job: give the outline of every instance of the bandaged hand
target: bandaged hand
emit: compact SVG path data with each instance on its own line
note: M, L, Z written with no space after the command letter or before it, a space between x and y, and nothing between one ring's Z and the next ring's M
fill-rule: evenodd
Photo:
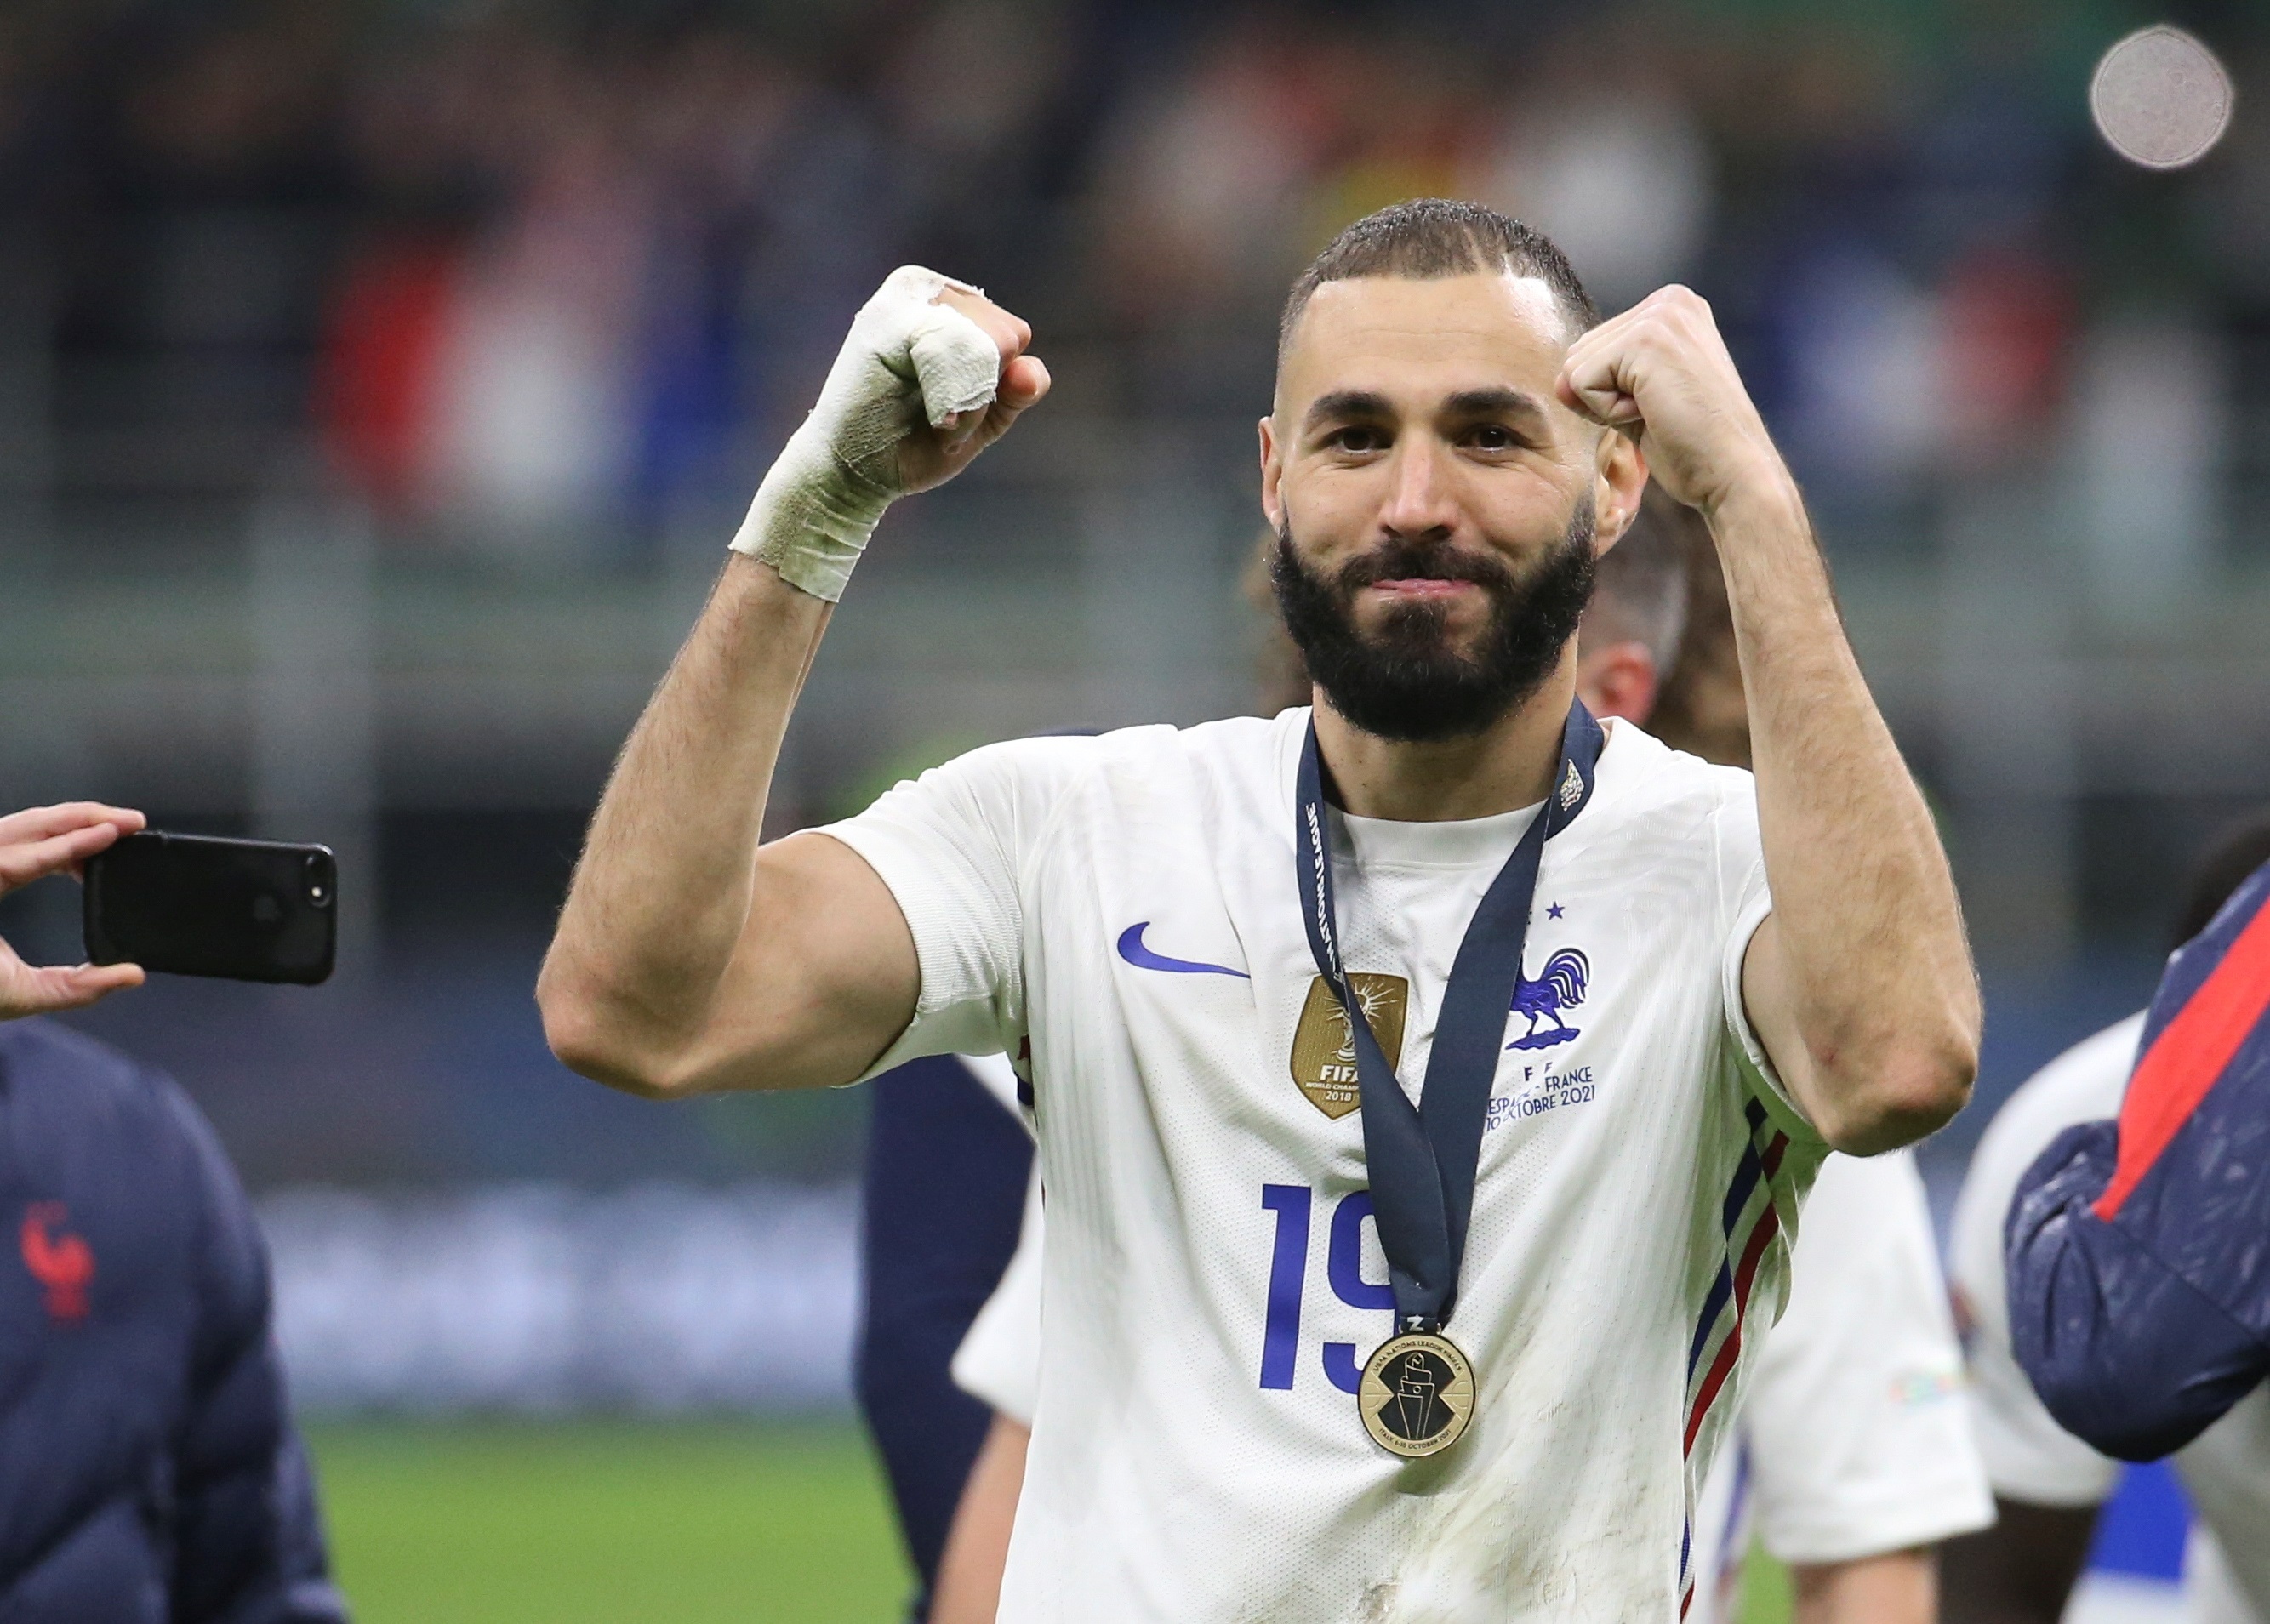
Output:
M918 266L895 271L858 314L810 414L791 437L762 483L731 547L772 566L790 583L827 602L837 601L870 536L892 500L950 479L1049 389L1048 373L1038 359L1024 354L1031 330L977 290Z

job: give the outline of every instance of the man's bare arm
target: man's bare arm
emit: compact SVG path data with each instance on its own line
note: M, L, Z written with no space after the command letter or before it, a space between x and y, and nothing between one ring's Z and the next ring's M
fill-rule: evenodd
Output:
M1742 983L1747 1012L1784 1083L1832 1146L1864 1155L1908 1143L1938 1128L1962 1106L1975 1075L1982 1011L1952 876L1929 812L1868 691L1844 634L1826 571L1796 487L1749 400L1702 300L1684 288L1668 288L1574 343L1561 384L1563 399L1598 420L1636 435L1656 478L1710 522L1724 563L1749 708L1762 837L1775 911L1749 945Z
M1936 1624L1938 1589L1933 1552L1928 1547L1903 1550L1843 1562L1792 1566L1793 1624Z
M914 943L894 897L865 863L840 842L812 834L759 844L767 797L788 721L842 583L884 502L949 479L1047 390L1047 371L1024 352L1030 330L975 293L949 285L935 300L968 318L995 346L985 403L931 422L923 391L936 388L924 337L864 353L857 324L818 408L775 466L698 624L630 736L602 799L537 989L549 1043L572 1069L630 1092L665 1097L729 1088L792 1088L846 1083L864 1070L909 1023L920 986Z
M997 1413L961 1494L940 1560L927 1624L991 1624L998 1612L1007 1552L1021 1489L1031 1434L1027 1426Z

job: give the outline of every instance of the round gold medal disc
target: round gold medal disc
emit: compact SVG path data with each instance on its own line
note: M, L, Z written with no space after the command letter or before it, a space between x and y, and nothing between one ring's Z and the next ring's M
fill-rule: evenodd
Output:
M1447 1338L1435 1333L1414 1332L1395 1337L1379 1347L1365 1365L1358 1392L1358 1405L1367 1431L1381 1447L1406 1458L1424 1458L1447 1450L1465 1433L1474 1409L1475 1391L1472 1368L1465 1355Z

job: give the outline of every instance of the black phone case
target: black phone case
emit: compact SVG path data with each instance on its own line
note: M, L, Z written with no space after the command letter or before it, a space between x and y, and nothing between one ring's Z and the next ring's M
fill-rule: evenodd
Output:
M337 876L334 855L323 846L146 832L126 837L85 864L83 905L85 948L93 964L133 962L150 971L274 983L318 984L330 976L336 952Z

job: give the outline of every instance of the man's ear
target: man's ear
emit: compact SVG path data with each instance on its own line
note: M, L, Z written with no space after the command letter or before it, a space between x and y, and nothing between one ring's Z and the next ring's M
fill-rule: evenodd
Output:
M1279 456L1272 416L1265 415L1258 421L1257 428L1261 478L1261 502L1264 513L1272 531L1282 531L1283 504L1281 492L1281 461Z
M1601 432L1596 448L1594 498L1596 552L1605 553L1621 539L1637 515L1648 480L1647 463L1636 438L1613 429Z
M1580 649L1577 679L1578 694L1596 716L1621 718L1644 727L1651 714L1658 693L1659 675L1646 644L1628 640L1593 649Z

